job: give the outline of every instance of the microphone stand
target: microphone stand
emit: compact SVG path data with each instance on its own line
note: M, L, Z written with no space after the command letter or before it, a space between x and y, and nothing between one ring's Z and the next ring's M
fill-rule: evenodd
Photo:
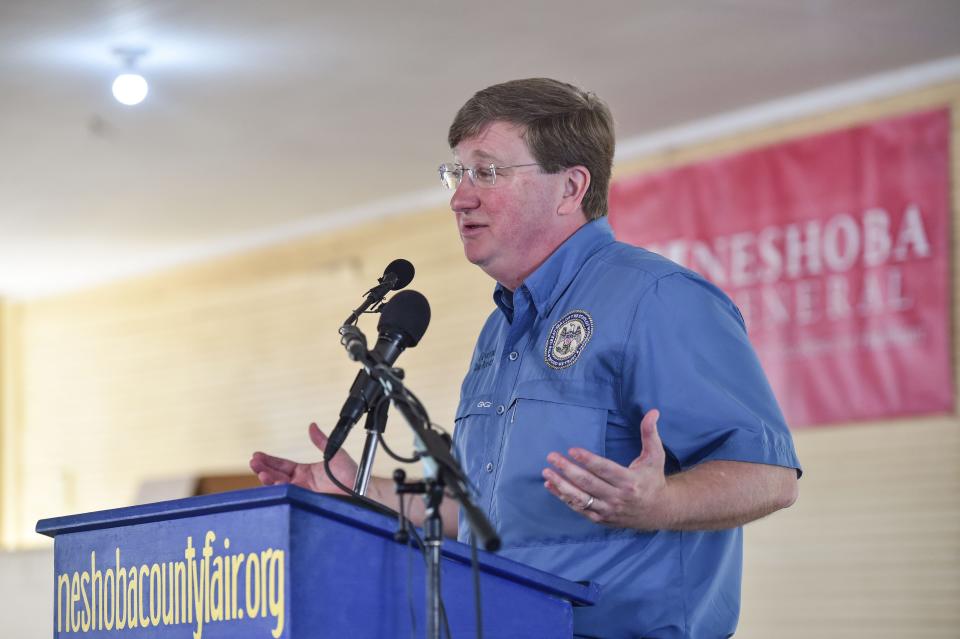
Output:
M380 280L378 285L368 291L364 302L348 316L340 328L341 342L347 348L350 358L363 363L369 374L370 367L366 361L368 357L365 337L355 325L361 314L365 313L370 307L382 302L388 291L392 290L397 281L397 276L393 273L386 273ZM384 402L375 410L368 411L365 422L366 437L354 484L354 491L361 496L366 496L380 435L385 431L388 403Z
M426 604L427 639L440 639L441 615L440 595L441 589L441 549L443 537L441 507L445 486L441 476L417 482L405 482L405 472L398 468L393 475L396 486L396 493L401 496L402 505L402 494L424 494L426 502L426 516L423 527L427 561L426 576ZM402 522L401 529L394 537L405 544L408 539ZM400 515L403 516L401 507Z
M500 539L488 518L474 503L469 493L469 479L450 451L450 441L431 428L424 410L415 410L413 402L420 403L403 385L403 370L391 368L375 360L366 349L364 336L355 326L343 325L341 329L342 341L351 358L361 363L369 376L381 384L387 398L392 399L414 433L418 456L424 460L425 481L406 483L404 473L399 469L394 474L398 494L409 493L426 494L426 515L424 526L427 566L426 575L427 639L440 639L441 613L441 550L443 538L441 506L447 488L458 502L476 537L486 551L497 551L500 546ZM381 401L368 412L366 425L367 439L357 473L355 491L364 496L368 484L379 436L385 427L388 401ZM401 497L399 540L406 531Z
M368 489L369 482L380 436L385 431L387 420L387 412L390 402L384 401L376 405L374 409L368 411L365 422L366 437L361 457L359 461L354 484L354 491L364 497Z
M440 599L442 529L441 505L447 487L451 490L453 496L461 505L463 511L482 547L490 552L500 548L500 539L488 518L473 502L469 494L469 482L460 465L450 452L448 440L430 428L424 417L416 412L408 402L396 399L398 394L409 395L402 382L402 372L398 375L397 370L381 366L370 366L369 374L383 385L387 397L392 397L395 404L415 434L420 457L429 459L424 464L426 477L420 482L406 483L403 470L393 473L398 493L423 493L426 499L426 518L424 524L424 542L427 548L426 610L427 614L427 639L440 639L441 613Z

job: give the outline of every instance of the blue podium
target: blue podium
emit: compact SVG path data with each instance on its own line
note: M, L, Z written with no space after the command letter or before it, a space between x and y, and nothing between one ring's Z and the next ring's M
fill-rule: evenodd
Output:
M38 532L55 538L54 636L240 639L401 638L425 636L424 559L418 550L394 541L396 520L346 501L289 486L274 486L42 520L37 525ZM591 605L598 597L597 586L574 583L482 551L479 560L484 638L572 638L572 605ZM475 637L474 589L469 547L447 540L443 546L442 594L453 639Z

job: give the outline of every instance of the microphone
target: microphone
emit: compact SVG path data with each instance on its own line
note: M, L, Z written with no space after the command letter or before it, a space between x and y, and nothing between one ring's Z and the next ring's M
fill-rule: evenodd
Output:
M425 297L417 291L410 290L398 293L383 307L378 325L379 336L376 345L368 354L375 365L391 366L405 349L415 347L423 336L430 322L430 307ZM357 374L340 413L340 417L329 438L324 451L324 459L329 460L338 452L353 425L382 397L383 390L379 381L371 377L364 369Z
M415 269L410 262L401 258L392 261L386 268L383 275L378 280L378 284L365 293L366 299L362 305L351 313L349 317L343 322L343 326L353 325L358 319L360 315L373 305L382 300L387 293L392 290L399 290L407 286L413 280Z
M376 294L377 298L381 298L390 290L399 290L408 286L414 277L415 269L409 261L399 258L392 261L386 268L382 277L378 279L379 285L368 291L367 295L371 295Z

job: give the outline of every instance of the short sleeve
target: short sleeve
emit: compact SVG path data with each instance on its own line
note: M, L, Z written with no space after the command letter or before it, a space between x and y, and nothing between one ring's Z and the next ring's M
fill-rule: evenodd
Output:
M667 472L687 469L705 461L726 460L761 463L801 469L787 425L755 352L748 339L741 315L730 299L715 286L692 273L678 272L658 278L642 294L625 344L621 396L623 412L637 424L647 411L656 408L661 414L657 429L674 468Z

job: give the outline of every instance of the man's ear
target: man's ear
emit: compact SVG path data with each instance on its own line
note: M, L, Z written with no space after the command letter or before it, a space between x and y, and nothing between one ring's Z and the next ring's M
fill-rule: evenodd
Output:
M590 171L585 167L580 165L568 168L563 171L564 178L562 198L557 209L558 215L564 216L573 214L578 212L582 213L581 204L591 182Z

